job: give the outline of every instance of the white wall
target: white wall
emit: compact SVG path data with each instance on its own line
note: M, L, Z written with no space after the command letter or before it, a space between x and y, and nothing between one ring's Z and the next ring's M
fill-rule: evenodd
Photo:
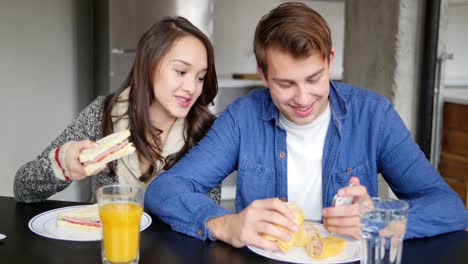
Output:
M447 12L447 33L446 31L447 40L446 44L448 53L453 53L453 59L447 61L446 68L445 83L449 85L468 86L468 28L468 1L464 0L465 1L449 1L449 4Z
M0 136L3 140L3 150L0 154L0 181L0 196L12 196L13 179L18 168L41 152L64 128L90 99L92 78L92 0L1 0L0 5L0 113L2 114ZM261 16L283 0L215 0L214 9L214 40L217 68L219 75L229 75L235 72L256 72L256 67L252 47L254 29ZM447 49L454 54L454 59L447 63L446 81L468 79L468 50L464 45L467 41L466 26L468 22L468 1L450 1L459 3L449 5L448 32ZM341 78L344 26L344 1L313 1L303 1L323 14L330 24L337 56L335 60L335 76ZM74 188L53 197L57 199L81 199Z
M225 77L230 76L234 73L257 73L255 58L253 52L253 38L256 26L261 17L276 6L285 1L281 0L214 0L214 23L213 38L217 71L218 74ZM335 65L333 78L341 78L342 70L342 61L344 30L344 1L326 1L310 0L308 1L299 1L305 3L310 6L323 15L328 22L332 32L332 37L333 45L336 51Z
M2 128L0 133L3 143L3 149L0 153L1 182L0 187L0 196L13 196L12 187L15 173L21 165L31 160L38 154L61 132L77 113L78 109L89 99L91 75L90 66L91 59L90 40L91 32L89 28L91 10L89 1L71 0L1 0L0 5L0 88L1 92L0 107ZM76 200L80 196L69 189L70 194L65 194L66 199Z

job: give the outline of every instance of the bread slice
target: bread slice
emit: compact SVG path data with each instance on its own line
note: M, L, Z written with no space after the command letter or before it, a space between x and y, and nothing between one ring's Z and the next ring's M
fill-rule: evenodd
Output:
M59 211L56 224L58 227L69 228L78 230L95 231L100 231L101 227L101 222L99 216L99 210L97 204L87 206L74 208L60 212Z
M84 163L84 167L86 175L90 175L105 164L131 154L135 152L135 148L127 139L130 135L130 130L125 130L107 136L97 141L98 146L94 148L90 149L85 149L80 153L79 158L80 162Z
M123 148L105 157L105 158L98 162L89 164L84 166L85 171L86 175L90 175L95 171L105 164L131 154L136 150L134 146L130 143Z
M101 228L102 227L90 226L72 223L62 220L57 220L56 224L58 228L63 228L77 230L91 232L100 232Z
M109 135L97 141L98 146L94 148L84 150L80 153L79 158L80 162L85 163L83 162L94 161L98 157L107 151L115 146L120 144L126 141L129 136L131 135L129 130L122 130L124 131L117 132Z

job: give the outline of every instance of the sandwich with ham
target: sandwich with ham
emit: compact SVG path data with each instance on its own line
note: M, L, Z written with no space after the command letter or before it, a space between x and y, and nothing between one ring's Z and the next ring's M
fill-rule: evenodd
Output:
M58 217L56 223L58 228L69 228L79 230L91 231L95 231L99 232L101 228L101 223L99 215L98 204L88 205L88 206L73 208L58 213Z
M130 134L130 130L124 130L119 132L109 135L97 141L96 140L97 146L93 148L84 150L80 153L79 158L80 162L84 164L86 175L89 175L104 165L110 162L131 154L136 150L134 146L128 140Z

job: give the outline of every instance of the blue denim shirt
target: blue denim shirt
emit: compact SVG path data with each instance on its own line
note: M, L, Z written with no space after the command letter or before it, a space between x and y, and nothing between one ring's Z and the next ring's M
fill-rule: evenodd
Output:
M323 207L331 207L333 195L341 188L347 186L350 176L357 176L371 196L378 196L378 173L382 174L396 195L410 204L409 216L406 237L423 237L451 231L464 229L468 222L467 212L459 196L451 190L439 174L427 160L390 102L380 95L367 90L336 82L330 82L331 121L328 129L323 153L322 176L322 197ZM234 101L217 119L206 136L169 170L158 176L146 189L145 200L145 208L158 216L175 230L201 239L212 238L205 224L208 219L231 213L225 209L216 205L205 193L219 183L234 170L238 171L236 194L236 208L239 212L255 200L274 197L288 197L287 188L287 158L286 133L278 123L279 113L272 100L268 88L253 92Z

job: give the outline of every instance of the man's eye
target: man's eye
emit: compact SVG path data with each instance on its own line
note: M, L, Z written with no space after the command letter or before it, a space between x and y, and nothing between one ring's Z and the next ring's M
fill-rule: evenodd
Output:
M288 88L292 86L292 84L290 83L279 83L278 85L282 88Z

